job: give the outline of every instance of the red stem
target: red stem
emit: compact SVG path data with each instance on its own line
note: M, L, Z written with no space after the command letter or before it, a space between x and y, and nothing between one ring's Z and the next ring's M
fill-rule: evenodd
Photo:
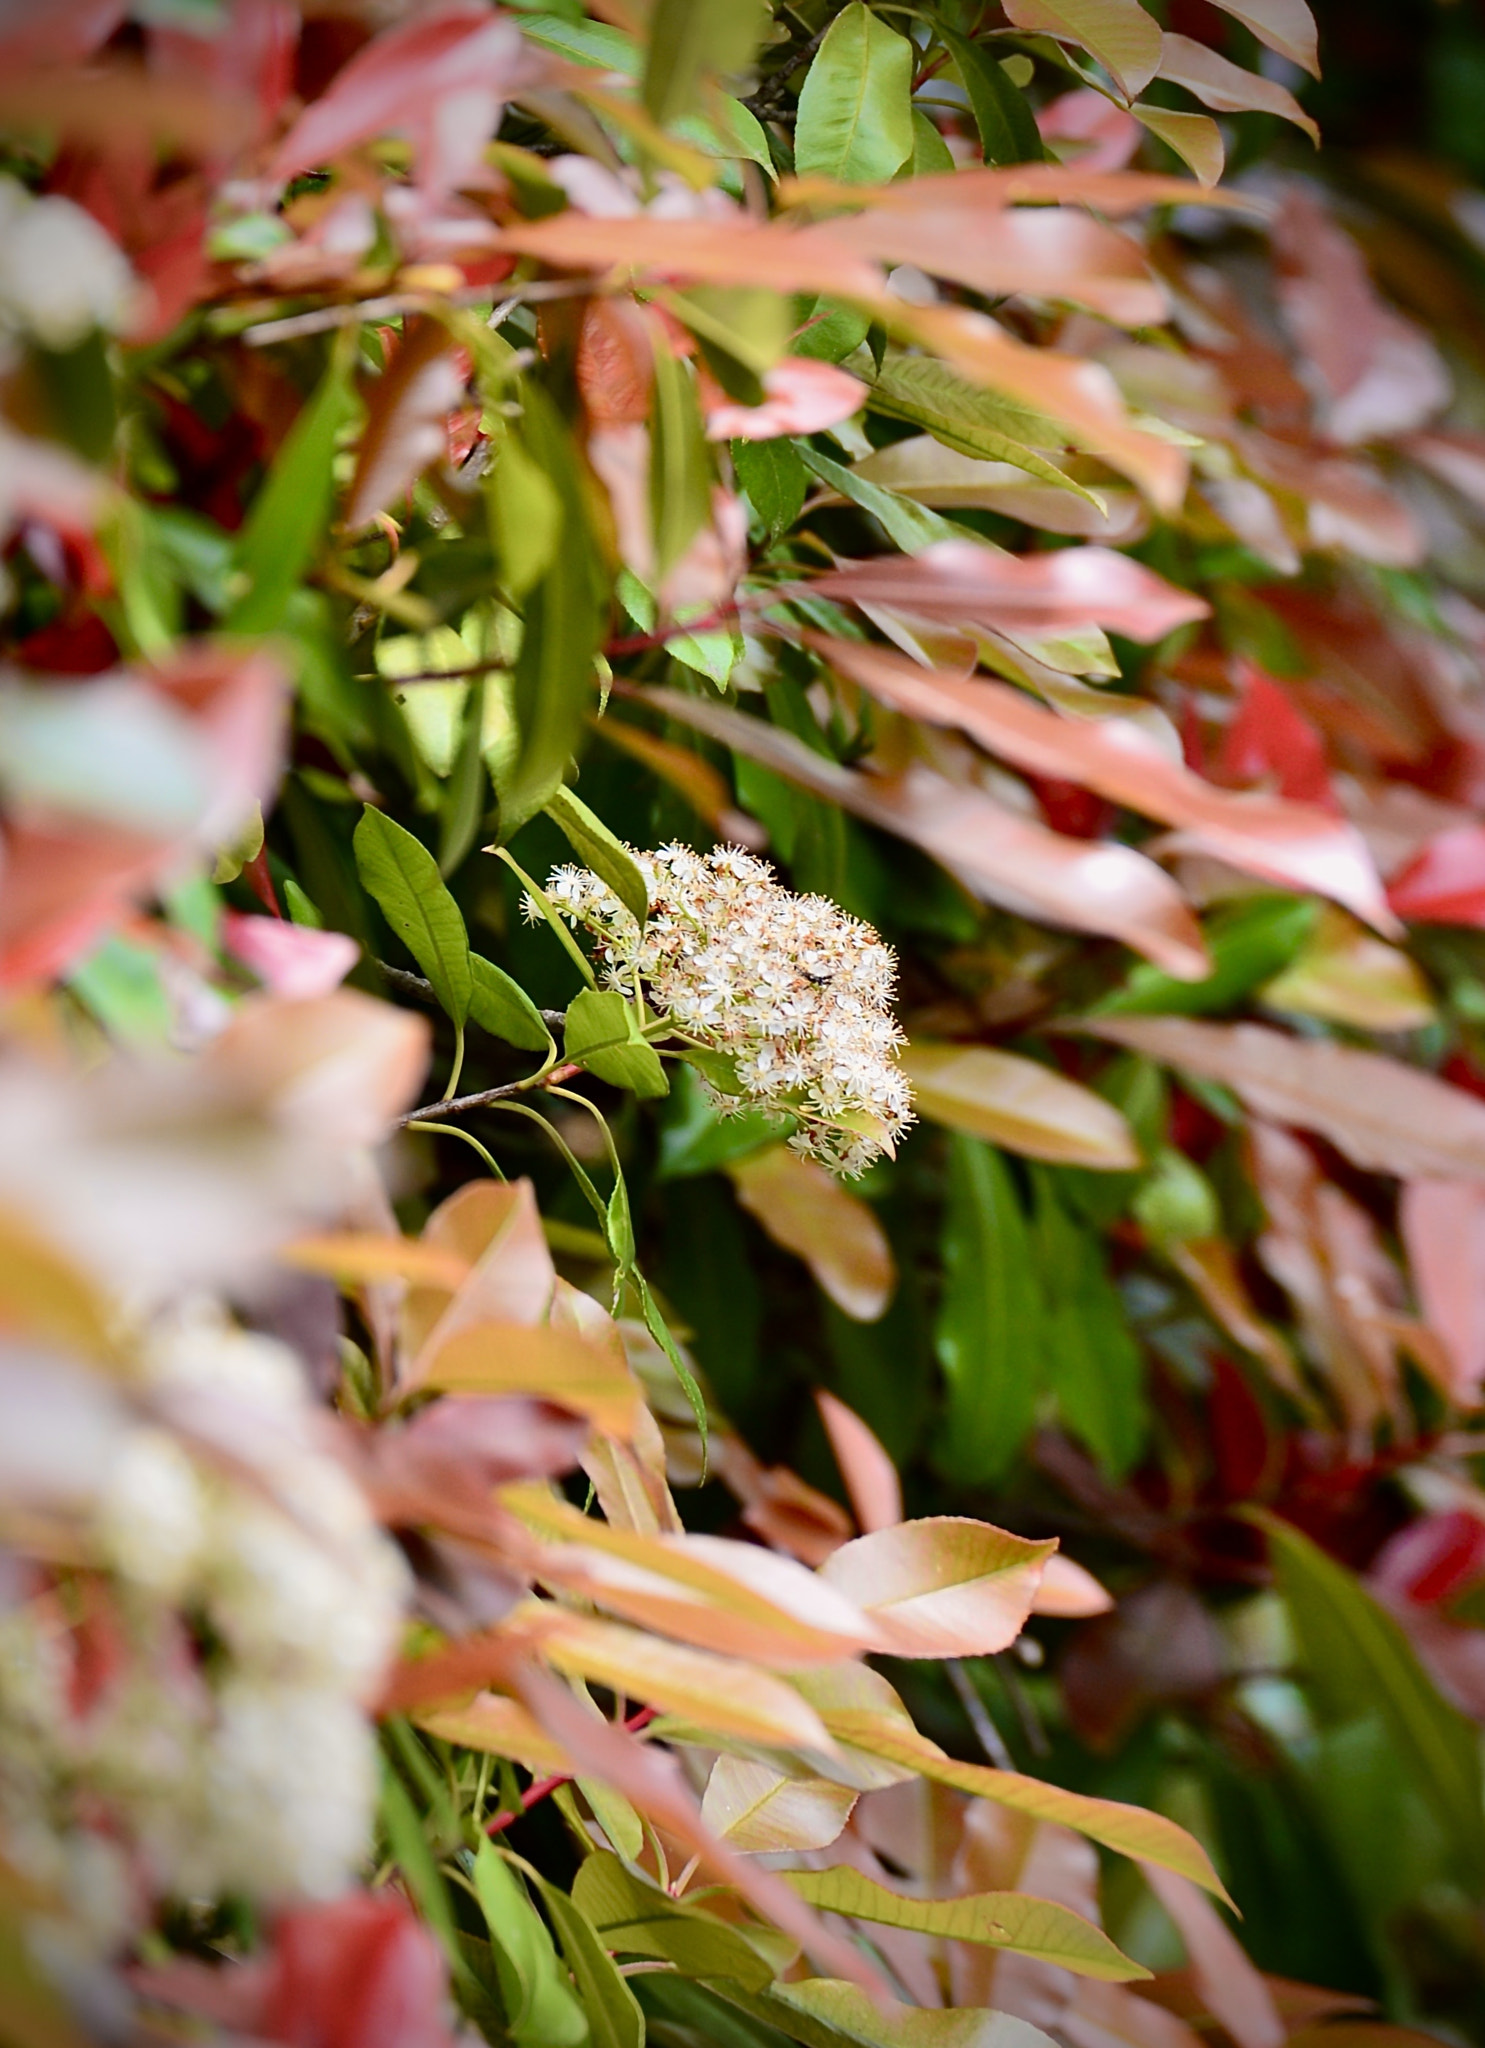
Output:
M260 847L259 852L243 864L242 874L254 893L272 915L282 920L284 915L279 903L271 876L265 847Z
M571 1782L573 1774L563 1772L533 1782L522 1796L519 1810L501 1810L485 1826L486 1835L492 1837L502 1833L539 1803L564 1784ZM646 1707L639 1710L622 1724L625 1732L635 1733L647 1726L658 1715L655 1707Z

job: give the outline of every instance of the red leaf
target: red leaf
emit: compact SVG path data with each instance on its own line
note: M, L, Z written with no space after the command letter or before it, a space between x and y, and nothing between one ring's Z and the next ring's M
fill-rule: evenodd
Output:
M979 624L1012 632L1073 632L1094 624L1143 643L1157 640L1179 627L1208 617L1210 608L1204 599L1171 585L1126 556L1092 545L1017 558L967 541L937 541L913 557L894 556L847 564L814 580L812 590L843 601L886 606L954 627Z
M1283 797L1334 812L1340 810L1331 785L1324 744L1316 728L1292 703L1278 683L1246 661L1239 666L1244 690L1240 706L1226 733L1221 758L1222 779L1240 783L1254 782L1273 783Z
M1214 1381L1208 1405L1218 1483L1224 1500L1239 1501L1251 1498L1268 1472L1270 1461L1270 1436L1266 1417L1244 1375L1231 1361L1219 1354L1213 1361Z
M1081 782L1101 795L1181 829L1182 843L1282 885L1329 895L1384 931L1396 930L1365 842L1349 823L1279 798L1216 789L1170 758L1129 722L1061 719L1005 684L927 671L879 647L815 638L832 665L899 710L933 724L955 726L1025 772ZM892 593L879 601L915 608L898 593L901 571L959 544L946 543L883 571ZM840 597L845 575L821 577L813 587ZM1149 601L1158 619L1164 586L1153 578ZM1104 551L1081 548L1042 559L1060 561ZM946 603L938 616L949 622L965 618ZM1119 609L1113 602L1098 609L1101 623ZM1136 612L1145 599L1135 588L1128 601ZM1078 615L1067 611L1060 621L1071 625Z
M274 993L294 1000L324 995L336 988L355 964L360 950L356 941L339 932L317 930L270 917L256 917L228 911L222 928L227 945Z
M440 321L427 316L411 323L388 368L371 388L361 446L345 512L345 524L353 532L398 500L430 465L447 453L447 419L463 393L466 376L459 361L461 353Z
M277 148L270 175L280 183L322 165L363 143L394 132L412 137L423 188L441 198L473 169L498 123L500 107L513 92L534 83L546 68L544 60L522 39L515 21L470 0L445 0L365 45L339 72L325 94L310 105Z
M1372 1577L1380 1588L1417 1604L1440 1607L1485 1575L1485 1520L1461 1509L1444 1513L1422 1516L1387 1542L1373 1565Z
M266 2039L301 2048L452 2048L445 2010L447 1970L435 1940L399 1896L387 1890L376 1894L358 1893L329 1905L307 1908L284 1917L276 1929L274 1969L255 2031Z
M1485 926L1485 826L1471 824L1436 836L1389 886L1388 899L1393 910L1408 922Z

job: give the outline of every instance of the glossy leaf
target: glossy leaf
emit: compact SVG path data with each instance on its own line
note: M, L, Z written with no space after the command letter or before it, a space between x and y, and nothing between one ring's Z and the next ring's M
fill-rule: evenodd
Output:
M990 1047L916 1041L903 1050L902 1064L912 1082L919 1113L950 1128L1032 1157L1104 1171L1123 1171L1140 1165L1140 1154L1126 1120L1111 1103L1041 1064Z
M1077 1793L1022 1774L956 1761L907 1724L876 1709L844 1708L822 1704L823 1719L841 1742L976 1797L984 1798L1036 1819L1071 1828L1117 1853L1178 1872L1223 1899L1226 1893L1203 1847L1186 1831L1157 1812Z
M462 1026L470 1013L474 987L467 934L462 916L440 875L436 861L418 839L388 816L368 805L355 831L356 860L363 882L430 982L442 1007L457 1026Z
M644 104L657 123L668 125L700 104L700 89L705 79L746 69L766 21L758 0L657 0L648 23L648 46L642 89Z
M1106 69L1129 100L1135 98L1156 74L1160 61L1162 37L1158 25L1135 0L1008 0L1006 12L1015 27L1050 35L1082 47Z
M344 353L334 355L310 404L300 412L276 457L269 480L236 540L236 569L248 586L232 606L224 623L230 631L243 634L269 632L280 626L294 590L311 559L327 521L334 489L332 465L338 438L352 408Z
M1177 1018L1114 1018L1088 1025L1097 1035L1233 1089L1256 1115L1320 1133L1360 1166L1405 1177L1469 1180L1485 1173L1485 1104L1434 1076L1379 1055L1320 1040L1301 1040L1255 1024L1218 1025Z
M554 1885L538 1877L537 1882L588 2021L591 2048L645 2048L644 2016L633 1994L596 1931L572 1899Z
M604 881L643 928L649 913L647 884L631 852L580 798L563 786L543 808L563 832L582 863Z
M1043 160L1045 151L1030 105L991 51L982 48L950 28L941 31L968 95L980 136L983 160L989 165Z
M983 1523L951 1516L907 1522L854 1540L835 1552L820 1569L825 1581L857 1602L879 1629L884 1647L902 1657L952 1657L990 1654L1006 1647L1022 1629L1039 1585L1043 1564L1056 1546L1026 1541Z
M858 774L832 764L789 733L721 707L673 692L653 691L649 699L674 718L724 741L800 786L925 849L986 898L1037 917L1118 937L1184 980L1203 979L1208 966L1197 924L1179 890L1154 864L1126 848L1067 840L998 804L979 790L957 785L918 765L896 779Z
M788 1882L810 1904L859 1919L1014 1951L1089 1976L1115 1982L1133 1981L1151 1974L1122 1954L1101 1930L1061 1905L1013 1892L992 1893L941 1900L914 1898L891 1892L856 1870L837 1868L819 1871L789 1873Z
M1251 1511L1269 1540L1279 1588L1289 1610L1304 1671L1323 1720L1338 1726L1370 1711L1382 1717L1392 1753L1433 1811L1463 1869L1478 1877L1485 1864L1485 1843L1479 1746L1474 1726L1438 1695L1399 1625L1349 1573L1291 1524L1267 1512Z
M468 1018L480 1028L522 1049L547 1052L553 1041L538 1009L518 983L498 966L479 955L470 954L472 987Z
M714 1763L702 1804L702 1820L722 1838L746 1854L817 1850L828 1847L841 1833L858 1796L854 1790L825 1779L787 1777L767 1764L724 1756Z
M1168 31L1164 34L1159 77L1186 88L1205 105L1222 114L1261 110L1301 127L1318 147L1320 136L1316 125L1286 88L1275 81L1231 62L1212 49L1185 36Z
M612 1951L621 1954L664 1959L694 1978L725 1978L747 1988L762 1990L771 1982L772 1971L737 1929L671 1896L625 1866L614 1855L601 1851L584 1859L573 1885L573 1901Z
M848 182L871 182L890 178L911 155L913 145L910 96L914 58L913 46L859 0L853 0L833 20L813 59L799 98L794 160L801 175L818 175Z
M429 316L408 325L387 369L371 388L358 455L344 514L347 526L357 530L404 495L425 469L447 452L447 417L462 396L464 379L455 359L455 343L447 327Z
M521 1880L489 1842L481 1842L473 1867L476 1894L488 1929L512 2037L535 2048L576 2048L588 2035L587 2025L558 1964L549 1933L531 1903Z
M794 1689L774 1675L729 1658L663 1640L638 1629L570 1612L548 1602L527 1602L508 1625L513 1637L526 1640L553 1668L679 1715L701 1730L772 1746L829 1752L832 1745L819 1718Z
M867 1534L896 1525L904 1519L901 1485L895 1465L877 1436L851 1408L823 1388L815 1389L815 1400L860 1530Z
M482 1320L458 1330L432 1348L419 1372L419 1385L453 1394L532 1394L589 1417L608 1433L627 1438L633 1431L639 1390L625 1368L608 1352L563 1329Z
M1249 28L1260 41L1317 77L1320 73L1315 22L1306 0L1214 0L1214 4Z
M583 990L567 1010L564 1037L566 1056L610 1084L630 1090L643 1099L666 1095L669 1085L658 1055L641 1034L630 1003L616 991Z
M804 1259L822 1289L843 1313L860 1322L875 1322L887 1311L897 1278L890 1244L871 1207L817 1164L777 1144L727 1165L740 1202L778 1244Z
M937 1455L947 1473L992 1482L1012 1465L1033 1423L1043 1349L1038 1281L1026 1220L1006 1166L993 1147L957 1132L950 1145L948 1198L943 1227L944 1286L935 1329L935 1343L946 1386L945 1418Z

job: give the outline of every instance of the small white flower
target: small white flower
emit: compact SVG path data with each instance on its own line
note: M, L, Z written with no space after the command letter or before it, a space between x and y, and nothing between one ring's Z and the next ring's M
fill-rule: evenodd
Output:
M723 1113L757 1106L802 1120L794 1148L842 1172L861 1172L911 1121L909 1090L893 1055L903 1036L890 1013L896 961L871 928L819 896L798 897L776 881L767 865L738 848L722 847L705 856L674 844L634 856L647 881L653 909L644 931L596 874L567 865L551 874L547 892L561 913L593 935L607 984L630 994L638 982L652 1011L702 1047L733 1054L743 1097L715 1096ZM871 1132L837 1127L841 1118L870 1120Z
M162 1600L178 1601L195 1580L206 1532L205 1505L197 1470L175 1436L160 1428L140 1427L129 1432L110 1473L96 1512L95 1531L102 1559L125 1579Z

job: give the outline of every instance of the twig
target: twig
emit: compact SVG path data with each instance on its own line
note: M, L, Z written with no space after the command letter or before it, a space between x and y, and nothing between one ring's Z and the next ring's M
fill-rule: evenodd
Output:
M408 313L435 311L440 305L466 306L491 298L491 285L466 286L447 293L409 292L389 294L376 298L331 305L243 328L239 338L251 346L262 346L340 327L392 318ZM591 280L554 279L537 281L519 287L500 302L505 316L519 304L583 295L594 289Z
M566 1783L572 1782L573 1773L561 1772L535 1782L522 1795L519 1810L501 1810L484 1826L484 1834L493 1837L505 1831L534 1807ZM622 1723L625 1733L638 1733L656 1717L658 1709L645 1706Z
M437 998L431 983L423 977L378 959L375 964L393 989L430 1004L437 1003ZM565 1024L565 1015L561 1010L541 1009L538 1013L549 1030L558 1030Z
M948 1676L981 1746L992 1765L1001 1770L1015 1770L1015 1764L1003 1739L962 1661L954 1658L946 1660Z
M397 1120L399 1126L410 1127L430 1118L441 1118L511 1099L539 1089L544 1089L574 1078L584 1070L576 1063L567 1063L556 1067L545 1073L461 1097L447 1099L424 1106L407 1113Z

